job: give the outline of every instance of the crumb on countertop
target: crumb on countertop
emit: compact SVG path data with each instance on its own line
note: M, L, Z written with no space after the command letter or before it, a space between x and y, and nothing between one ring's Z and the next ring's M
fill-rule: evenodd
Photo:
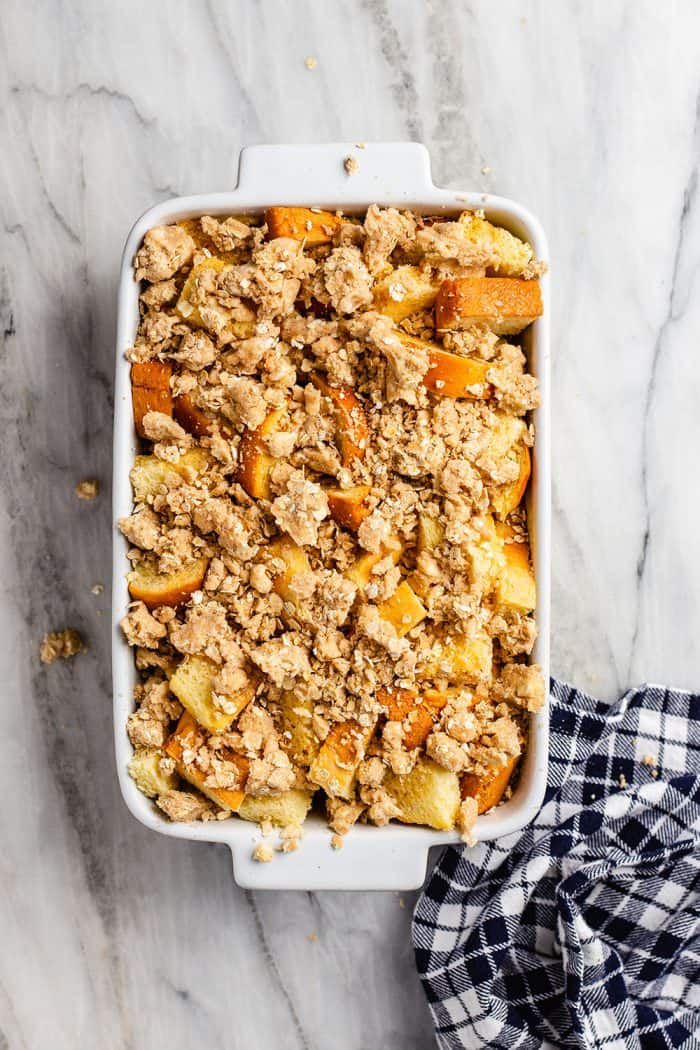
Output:
M42 640L40 647L40 658L42 663L51 664L60 658L69 659L85 649L84 642L76 629L68 628L60 631L47 633Z
M305 58L304 64L308 70L313 71L317 67L318 63L316 58L312 56L309 56Z
M99 481L96 479L84 479L75 486L74 492L78 499L85 501L93 501L99 495Z
M348 175L354 174L359 168L359 164L356 158L349 155L344 160L343 165L345 170Z
M339 850L343 847L344 841L343 837L337 834L333 834L331 838L331 847L335 850Z

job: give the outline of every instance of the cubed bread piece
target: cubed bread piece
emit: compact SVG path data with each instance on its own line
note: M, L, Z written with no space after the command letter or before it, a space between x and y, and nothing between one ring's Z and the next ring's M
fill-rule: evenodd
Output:
M204 232L200 217L190 219L182 220L177 224L194 240L197 249L205 249L213 255L225 262L236 263L240 261L240 251L222 251L214 242L209 234ZM252 227L261 225L262 217L249 214L237 214L229 217L247 226ZM216 216L218 222L224 224L229 216Z
M491 679L493 658L492 641L488 634L483 630L471 637L452 635L437 640L425 658L419 670L419 677L423 679L444 678L455 684L470 684Z
M368 552L360 555L344 573L347 578L357 585L360 597L365 597L365 590L372 579L374 568L388 556L395 565L399 563L404 546L396 536L391 545L384 547L378 552Z
M408 351L419 349L428 353L429 367L422 380L424 386L433 393L441 396L479 400L489 398L492 393L492 387L487 381L486 376L490 363L479 358L459 355L446 351L434 343L397 331L396 334Z
M305 242L306 246L312 246L331 243L335 234L345 220L331 212L303 207L275 206L267 209L265 215L269 238L274 239L283 237Z
M302 696L294 691L283 692L280 698L281 726L281 746L286 751L294 765L305 770L309 768L318 754L321 744L313 728L313 719L314 703L306 696Z
M430 552L438 548L444 540L444 526L437 518L424 512L419 512L418 519L418 532L417 543L419 552Z
M192 303L192 296L197 285L198 279L203 271L210 270L220 273L229 265L224 259L217 257L210 257L193 267L186 280L175 308L177 313L191 326L200 327L206 327L200 309L200 303ZM246 316L230 320L218 334L219 343L228 343L234 338L242 339L252 337L255 333L256 318L253 309L247 310L241 307L239 313L243 312Z
M483 518L483 523L478 538L468 543L465 552L470 564L470 583L479 586L482 594L490 594L493 590L505 567L505 560L503 550L503 541L498 532L493 517L487 513Z
M143 601L149 609L164 605L176 607L186 601L189 596L201 588L209 565L209 559L205 557L197 559L174 572L165 574L158 573L145 564L137 564L127 575L129 593L133 599Z
M292 582L297 575L311 572L311 566L304 549L288 536L283 536L269 544L266 551L268 568L273 578L273 589L282 599L285 603L289 602L298 606L298 599L291 587ZM282 568L277 568L281 562Z
M193 266L184 284L175 308L177 313L191 326L202 327L202 319L197 305L191 302L191 297L197 283L197 278L203 271L210 270L219 273L224 270L227 264L224 260L217 257L211 257Z
M212 693L212 682L218 670L217 665L203 655L185 656L169 680L169 686L171 691L198 723L205 727L211 733L218 733L228 729L234 720L254 696L256 687L254 683L226 698L228 702L226 712L215 705Z
M169 416L173 415L173 403L170 387L172 369L170 363L157 361L133 363L131 369L132 403L134 424L138 435L143 438L147 436L143 427L143 419L148 412L158 412Z
M424 825L440 830L453 830L461 801L459 780L456 774L445 769L426 757L420 757L410 773L403 775L390 773L385 777L383 785L401 810L400 820L405 823Z
M477 248L491 250L492 262L487 266L488 272L507 277L518 277L532 261L533 255L531 246L502 227L496 226L484 218L472 212L463 212L458 221L463 228L465 238L471 241Z
M285 416L285 409L281 408L269 413L261 425L253 430L246 430L241 440L238 453L238 465L236 479L251 497L256 498L270 499L270 474L277 460L268 453L265 439L279 428Z
M523 442L519 442L513 451L513 455L517 455L519 467L518 477L512 482L499 486L492 486L491 491L491 503L498 517L503 521L514 510L519 506L524 496L531 474L531 458L528 446Z
M244 789L249 769L249 760L229 749L219 749L218 756L233 765L237 769L240 782L240 789L210 788L205 783L207 775L194 765L185 761L186 752L195 749L197 741L201 739L201 728L187 710L182 716L175 731L167 741L164 748L165 752L175 760L177 770L181 777L186 780L217 805L230 812L237 812L245 798Z
M361 523L370 514L370 510L367 499L371 491L370 485L357 485L346 489L330 488L326 490L330 515L336 523L354 532L358 530Z
M136 748L128 766L128 771L140 791L148 797L153 798L177 787L178 779L175 772L164 772L161 768L161 761L163 754L159 748Z
M177 463L162 460L153 455L140 455L135 457L134 464L129 474L135 502L144 502L159 493L179 483L180 479L190 481L203 472L211 461L209 454L202 448L193 448L182 454Z
M305 821L313 799L313 792L299 789L292 789L276 796L255 797L249 795L245 796L238 810L238 815L246 820L258 823L269 822L276 826L283 827L300 825Z
M374 307L381 313L391 318L397 323L415 313L433 306L441 283L435 280L415 266L403 265L394 270L376 284L374 294Z
M397 588L393 595L378 606L380 616L393 625L398 636L402 637L420 623L427 615L427 610L422 603L408 582L404 580Z
M422 745L432 730L440 712L448 701L448 694L434 689L425 690L420 696L415 690L396 687L388 690L380 688L376 698L385 706L388 720L403 722L403 745L408 750L412 750Z
M463 774L460 780L460 788L462 800L468 797L476 798L479 814L485 813L500 802L510 781L520 756L514 756L509 758L504 765L495 767L489 773L479 776L475 774Z
M189 433L197 438L208 436L212 428L213 418L195 403L189 392L175 397L173 404L173 415L177 422Z
M535 610L537 603L537 595L535 577L530 562L528 542L515 542L513 529L508 524L498 524L496 528L499 536L503 543L504 566L496 584L496 597L499 604L525 613Z
M467 277L443 281L434 306L437 332L465 329L479 323L487 325L495 333L503 335L517 334L539 317L543 311L540 287L538 280L522 280L514 278L480 277Z
M355 459L362 461L365 457L369 435L369 430L365 413L360 400L350 386L332 386L321 374L315 373L310 378L317 389L331 400L335 410L337 426L337 441L343 466L350 466Z
M352 797L357 767L364 756L366 748L374 732L376 723L364 727L353 719L332 726L320 749L318 754L309 771L309 780L319 786L330 796L348 799Z

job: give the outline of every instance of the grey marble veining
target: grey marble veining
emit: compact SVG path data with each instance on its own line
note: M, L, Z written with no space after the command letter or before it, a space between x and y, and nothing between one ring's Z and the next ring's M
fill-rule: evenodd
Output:
M109 487L116 274L121 247L133 218L158 198L233 185L239 147L250 142L421 139L431 149L436 182L516 196L537 212L551 236L554 288L554 539L553 668L606 699L643 678L698 687L700 620L699 488L700 402L700 210L698 206L700 10L692 0L662 7L650 2L453 2L434 0L171 1L5 0L0 11L0 334L0 494L2 749L0 766L3 842L0 858L0 1048L36 1050L223 1047L424 1050L433 1036L409 947L411 895L249 894L233 885L227 850L158 838L129 818L117 793L111 740L108 595L92 595L93 583L107 583L111 534ZM69 664L39 665L38 642L46 629L78 626L91 648ZM72 486L86 475L102 479L102 495L94 505L77 502Z

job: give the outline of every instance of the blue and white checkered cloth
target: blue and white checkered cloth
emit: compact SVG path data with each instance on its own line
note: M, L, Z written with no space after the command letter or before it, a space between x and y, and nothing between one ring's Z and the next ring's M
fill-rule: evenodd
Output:
M700 1048L700 695L648 686L633 690L609 707L568 686L552 682L550 764L546 801L533 824L522 832L470 849L449 847L442 856L415 910L413 935L416 958L441 1048L489 1048L497 1050L574 1047L610 1050Z

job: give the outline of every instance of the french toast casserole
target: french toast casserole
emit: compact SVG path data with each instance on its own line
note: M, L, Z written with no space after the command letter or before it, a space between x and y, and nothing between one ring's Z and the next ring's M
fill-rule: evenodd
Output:
M274 207L259 215L205 216L149 229L135 258L135 277L141 284L139 329L130 351L134 423L142 445L131 471L134 511L118 523L129 544L131 605L120 623L141 674L127 728L134 750L129 770L138 787L173 821L239 818L282 828L283 849L294 849L311 805L325 812L336 847L356 820L382 826L391 820L459 831L468 842L477 816L507 798L527 741L528 714L542 707L545 690L539 668L528 661L536 637L536 587L531 565L524 496L531 470L532 427L528 415L538 402L538 390L517 337L542 313L538 263L529 245L475 212L430 217L373 205L361 216L297 207Z

